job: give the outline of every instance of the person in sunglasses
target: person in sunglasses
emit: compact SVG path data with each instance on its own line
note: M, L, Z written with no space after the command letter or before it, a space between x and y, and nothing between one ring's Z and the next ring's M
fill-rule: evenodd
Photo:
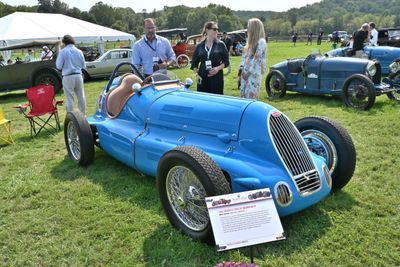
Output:
M218 94L223 94L224 83L223 74L223 68L228 67L229 65L229 55L226 46L222 41L218 40L218 26L216 22L210 21L205 23L202 34L205 39L197 45L194 54L193 53L191 68L195 72L197 83L197 91Z

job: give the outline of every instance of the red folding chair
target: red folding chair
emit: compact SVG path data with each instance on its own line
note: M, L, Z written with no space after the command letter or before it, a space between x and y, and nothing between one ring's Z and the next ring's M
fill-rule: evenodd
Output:
M30 131L31 137L38 135L43 128L51 133L50 128L56 130L61 130L57 106L63 104L63 101L57 101L55 98L54 88L53 85L39 85L34 87L33 87L26 90L26 95L28 99L29 103L17 106L16 108L29 120L30 126ZM54 116L56 123L55 127L50 123L50 119ZM36 124L40 128L36 130ZM47 115L49 116L46 118L41 118ZM29 112L27 112L27 108L30 108Z

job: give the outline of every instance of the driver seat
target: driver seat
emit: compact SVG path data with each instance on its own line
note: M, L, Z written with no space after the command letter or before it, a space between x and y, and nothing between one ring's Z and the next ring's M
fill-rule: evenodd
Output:
M119 85L113 90L109 93L106 102L106 106L107 112L111 118L117 117L126 103L130 97L134 95L134 92L132 88L133 84L138 83L142 84L142 81L137 75L133 74L127 74L121 77Z

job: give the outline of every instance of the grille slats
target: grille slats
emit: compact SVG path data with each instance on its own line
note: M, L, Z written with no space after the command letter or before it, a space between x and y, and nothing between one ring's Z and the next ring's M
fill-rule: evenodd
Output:
M297 132L297 130L291 122L282 114L274 113L269 120L270 132L275 145L285 165L294 179L299 191L302 195L309 194L319 189L321 185L320 178L309 153L308 149L301 136Z

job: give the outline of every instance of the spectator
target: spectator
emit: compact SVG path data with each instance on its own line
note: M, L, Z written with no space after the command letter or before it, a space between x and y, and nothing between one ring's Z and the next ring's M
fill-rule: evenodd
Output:
M361 58L363 55L363 51L364 43L369 41L369 25L368 23L364 23L361 28L357 31L356 32L353 39L353 48L352 53L354 56L355 57Z
M61 70L63 78L62 79L62 83L65 95L66 95L66 108L67 112L72 112L74 109L74 93L77 97L79 109L81 113L85 115L86 111L86 104L83 81L82 69L86 68L85 60L82 51L75 47L75 42L74 38L70 35L66 35L62 38L62 42L65 46L60 52L58 56L56 61L56 65L57 69Z
M378 46L378 31L376 30L376 26L374 22L370 22L369 24L370 30L370 43L368 43L372 46Z
M239 75L240 83L240 93L241 97L255 99L259 99L259 93L261 85L261 80L262 76L265 72L266 66L266 44L265 33L263 24L258 18L249 19L247 28L248 42L244 49L244 53L242 57L239 70L241 70Z
M43 46L42 48L43 50L41 53L41 60L48 60L52 58L53 54L53 53L47 46Z
M322 39L324 33L321 27L319 30L317 42L317 45L321 45Z
M132 64L139 68L143 67L143 73L145 77L150 76L155 71L162 69L166 69L177 60L174 52L169 41L165 38L156 34L156 24L155 19L151 18L146 18L144 21L144 31L145 35L133 45L133 49Z
M191 69L196 73L197 89L200 92L205 92L217 94L223 94L224 83L222 70L229 65L229 56L228 51L224 43L217 38L218 30L218 26L216 22L211 21L205 23L202 34L205 38L202 42L197 45L194 53L192 59Z
M33 50L32 49L28 49L27 53L25 55L24 62L31 62L32 60L31 55L33 52Z
M224 31L223 34L222 39L221 39L224 43L228 51L229 55L233 55L232 42L231 37L230 39L226 31ZM228 69L228 74L231 73L231 64L229 64Z
M297 46L296 45L298 35L296 31L292 36L293 47Z
M239 40L236 44L235 49L235 55L240 56L242 55L242 53L244 46Z
M313 34L310 29L307 36L307 41L306 45L308 45L310 43L311 46L312 44L312 36Z

